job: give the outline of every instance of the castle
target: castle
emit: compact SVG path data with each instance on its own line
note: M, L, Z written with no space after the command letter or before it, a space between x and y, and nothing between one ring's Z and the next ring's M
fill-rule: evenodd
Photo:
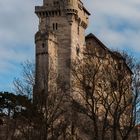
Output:
M91 33L85 37L85 31L88 26L88 21L90 14L88 10L84 6L81 0L43 0L43 6L35 6L35 12L39 19L39 28L35 36L36 54L36 69L34 90L33 93L34 103L38 105L41 99L46 100L52 87L57 90L60 81L65 85L67 98L66 103L69 99L69 103L63 104L62 94L60 92L56 93L57 97L52 98L50 105L43 104L43 108L41 111L46 107L46 115L43 111L42 121L37 124L30 117L31 124L23 122L23 127L25 132L34 138L38 139L49 138L47 139L70 140L70 139L77 140L104 140L120 140L126 137L125 133L133 114L130 113L132 96L131 89L132 71L127 65L125 60L120 53L112 51L105 46L96 36ZM20 122L15 129L16 130L12 135L22 135L20 136L23 140L27 139L22 134L22 123ZM128 139L136 139L137 135L135 133ZM75 64L76 70L73 75L73 64ZM0 138L4 138L5 134L3 133ZM56 102L60 106L54 106ZM4 128L8 127L6 122ZM79 63L74 63L76 59ZM41 110L38 107L36 111ZM68 98L72 96L72 100ZM51 120L49 125L49 119Z
M86 36L85 35L85 31L88 26L88 22L90 14L88 10L84 6L81 0L43 0L43 6L35 6L35 12L39 19L39 27L38 31L35 36L36 52L36 72L35 79L34 94L34 98L38 98L38 93L49 90L49 84L50 82L57 86L59 83L56 78L57 77L64 80L63 81L70 93L72 85L72 74L71 69L73 60L80 59L84 57L84 49L89 48L93 48L94 54L96 51L98 58L106 58L112 61L112 67L119 67L120 71L123 64L130 78L132 73L131 71L125 62L125 60L119 53L111 51L95 36L92 33Z
M88 19L90 14L86 9L81 1L82 0L44 0L43 2L43 6L36 6L35 8L35 12L37 15L39 19L39 30L36 34L35 36L36 50L36 74L35 93L36 93L40 92L46 88L48 88L48 85L44 85L44 82L45 83L43 79L45 79L49 81L49 72L50 67L52 67L56 70L57 76L63 78L63 82L70 88L71 82L71 73L70 69L71 65L71 61L77 57L81 54L82 54L82 51L85 46L85 29L87 28L88 24Z
M74 95L76 100L81 100L80 102L86 108L88 103L91 106L87 109L94 111L90 114L92 119L90 121L87 119L84 124L88 124L92 120L96 125L96 121L103 122L103 113L107 112L105 106L101 105L101 101L103 102L111 108L112 112L114 108L118 109L118 100L115 101L112 95L119 99L120 97L120 105L123 99L123 98L127 98L127 102L132 99L131 92L131 80L132 72L127 65L124 58L117 52L110 51L97 37L92 34L85 36L85 31L88 26L88 21L90 14L88 10L84 6L81 0L43 0L43 6L35 6L35 12L39 19L39 29L35 36L36 52L36 71L34 91L34 103L41 98L40 96L46 97L42 93L48 94L47 93L50 89L50 83L57 87L57 81L56 77L59 77L65 84L67 88L67 93ZM90 60L90 65L91 69L87 68L86 73L94 71L94 76L96 69L94 70L95 66L99 67L99 72L94 79L94 83L86 79L82 79L82 83L80 83L79 79L74 79L72 74L73 60L83 60L84 57L87 61ZM124 109L127 110L125 114L122 115L120 121L123 129L126 127L128 122L126 121L129 117L126 115L130 109L128 107ZM112 137L118 136L118 129L115 134L111 134L111 129L106 131L107 133L102 136L108 139L113 139ZM86 136L82 130L78 129L76 133L80 135L85 140L94 139ZM107 114L106 121L111 121L110 125L113 125L113 117L109 114ZM78 89L80 95L76 94L72 94L73 89ZM96 92L95 96L90 97L92 91ZM83 77L83 72L82 74L78 73L78 76ZM78 65L87 63L82 61ZM94 105L96 101L96 110L94 110ZM96 130L95 125L90 128ZM107 76L113 76L109 79L107 79ZM113 106L111 103L113 99L114 101ZM100 118L96 119L96 114ZM88 58L92 53L92 57ZM79 89L79 85L83 88ZM95 85L96 89L92 89ZM119 88L123 86L121 89L121 92ZM84 80L84 86L82 85ZM122 110L121 106L119 109ZM85 54L85 49L87 51ZM97 134L101 132L97 132ZM81 67L78 68L81 69ZM96 134L95 137L96 140Z

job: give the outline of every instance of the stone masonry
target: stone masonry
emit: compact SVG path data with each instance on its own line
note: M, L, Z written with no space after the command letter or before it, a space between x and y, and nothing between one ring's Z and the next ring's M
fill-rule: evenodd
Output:
M71 83L71 74L70 69L71 65L71 61L80 55L84 47L85 41L85 29L87 28L88 24L88 17L90 14L86 9L81 1L82 0L44 0L43 2L43 6L36 6L35 8L35 12L39 19L39 27L38 31L35 36L36 52L36 72L34 92L34 97L36 97L36 94L41 92L44 90L48 91L48 85L50 69L50 68L52 64L58 77L60 77L67 86L68 87L70 87Z

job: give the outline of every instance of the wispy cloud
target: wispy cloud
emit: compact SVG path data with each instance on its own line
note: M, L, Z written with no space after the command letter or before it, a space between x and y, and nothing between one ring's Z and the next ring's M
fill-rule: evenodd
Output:
M138 51L140 52L140 38L139 40L140 32L140 1L138 0L90 0L90 2L85 2L86 4L89 8L92 14L90 20L90 27L88 30L88 32L93 32L108 46L112 48L129 49L129 50Z
M28 59L34 59L34 35L37 30L38 26L38 19L34 13L34 5L39 5L43 2L40 0L23 0L25 1L17 0L1 0L0 3L1 8L0 9L0 18L1 16L0 23L0 90L6 88L11 87L11 83L14 77L20 75L19 68L20 70L20 63ZM140 45L139 47L140 41L139 37L140 35L140 0L87 0L82 0L91 13L89 27L86 33L90 32L94 33L102 42L109 47L114 48L127 49L132 50L137 52L137 57L140 53Z
M1 8L0 9L0 18L1 16L0 25L0 90L8 90L11 89L12 82L14 78L15 77L20 75L20 63L28 59L33 59L34 57L34 34L37 30L38 19L34 13L34 6L40 3L36 0L37 1L26 0L22 1L16 0L3 0L5 1L0 1Z

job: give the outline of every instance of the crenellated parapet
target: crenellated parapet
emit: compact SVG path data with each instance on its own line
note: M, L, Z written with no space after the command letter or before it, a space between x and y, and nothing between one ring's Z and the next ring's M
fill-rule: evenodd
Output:
M86 29L88 25L88 18L90 14L87 9L86 9L81 1L82 0L54 0L48 1L50 0L46 1L44 0L44 2L43 6L36 6L35 8L35 12L39 18L56 17L63 16L67 17L68 21L72 24L72 22L76 21L77 22L79 26L84 27L82 28Z
M52 7L53 8L41 6L36 6L35 8L35 12L39 18L40 17L43 18L44 17L48 17L61 16L61 12L60 8L56 8Z

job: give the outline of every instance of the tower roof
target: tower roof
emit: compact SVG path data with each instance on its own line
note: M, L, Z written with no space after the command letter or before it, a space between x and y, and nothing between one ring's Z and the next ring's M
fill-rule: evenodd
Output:
M83 6L83 10L89 15L91 15L89 11L84 7Z

